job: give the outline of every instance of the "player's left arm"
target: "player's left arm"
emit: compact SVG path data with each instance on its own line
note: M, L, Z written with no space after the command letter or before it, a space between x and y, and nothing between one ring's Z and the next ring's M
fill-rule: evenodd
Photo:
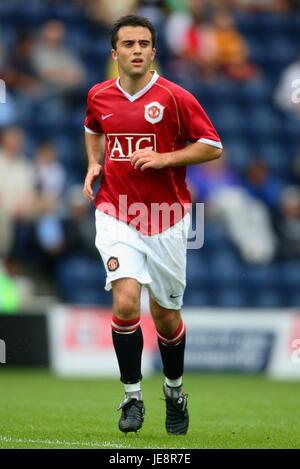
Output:
M177 115L178 121L178 136L187 142L195 142L181 149L162 153L155 152L152 148L148 148L134 152L131 159L133 167L142 171L149 168L158 169L169 167L185 166L208 162L216 159L220 157L222 152L222 146L219 135L213 125L205 111L195 97L185 90L181 88L177 88L176 95L176 106L172 110L172 115Z
M216 159L220 157L222 152L221 148L201 142L197 142L176 151L161 153L154 152L150 147L134 152L131 158L131 163L134 168L143 171L148 168L157 169L168 167L185 166L208 162Z

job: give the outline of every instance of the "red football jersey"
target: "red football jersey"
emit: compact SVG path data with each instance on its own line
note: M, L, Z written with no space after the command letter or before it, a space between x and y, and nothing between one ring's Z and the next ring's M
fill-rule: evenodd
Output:
M187 91L174 83L163 78L154 72L151 80L144 88L134 95L130 95L122 89L118 79L109 80L95 85L89 92L85 124L86 133L104 133L106 138L106 150L103 176L95 201L96 208L132 225L143 233L152 235L163 231L181 219L190 207L191 197L185 181L186 167L169 167L161 169L147 169L143 172L132 167L130 157L134 151L148 147L159 153L174 151L184 148L188 142L193 143L199 141L222 149L220 138L207 115L196 99Z

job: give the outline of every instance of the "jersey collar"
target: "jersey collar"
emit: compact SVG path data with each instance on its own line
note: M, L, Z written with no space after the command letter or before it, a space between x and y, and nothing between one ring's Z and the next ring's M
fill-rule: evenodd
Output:
M154 70L153 76L149 83L142 89L137 92L136 94L132 95L131 95L128 93L121 87L120 82L120 77L117 78L116 83L117 88L121 91L128 100L132 102L144 95L153 85L157 80L159 77L158 73L155 71Z

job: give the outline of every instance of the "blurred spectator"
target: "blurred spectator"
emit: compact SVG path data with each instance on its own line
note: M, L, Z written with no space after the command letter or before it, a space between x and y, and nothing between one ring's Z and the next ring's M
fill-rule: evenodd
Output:
M3 265L0 257L0 313L9 314L16 313L20 306L20 295L16 286L12 278L8 277L6 270Z
M32 97L40 95L41 91L41 83L36 72L33 67L32 58L34 42L32 35L28 32L22 31L19 35L15 46L11 53L8 61L4 70L4 79L7 85L7 87L15 92L24 93Z
M225 153L224 157L214 161L207 165L199 166L190 168L188 180L195 199L199 201L205 201L206 215L211 218L223 222L232 240L239 250L240 254L247 262L254 263L259 263L270 262L275 255L276 241L271 222L268 212L264 204L252 196L243 188L239 179L232 169L228 167Z
M225 74L228 78L236 80L251 80L256 78L258 73L257 67L250 63L248 56L248 48L245 40L241 34L237 30L234 25L234 19L232 15L221 10L220 12L215 14L213 18L214 34L217 50L217 55L216 59L218 69Z
M85 198L82 193L83 188L80 184L69 187L66 196L66 212L64 220L64 230L66 247L65 254L70 255L77 254L94 258L98 258L98 253L95 247L95 238L96 234L95 230L94 211L90 206L89 202Z
M3 37L1 28L1 24L0 27L0 71L4 63L5 57L5 49L3 41Z
M59 163L57 153L55 146L50 143L44 143L38 149L36 153L36 185L38 193L38 210L39 216L35 223L35 239L41 260L48 265L48 273L52 274L57 257L61 255L65 247L65 242L62 223L62 217L63 193L65 188L66 176L64 167Z
M235 186L240 184L239 177L229 165L226 150L223 150L222 157L207 164L191 166L188 168L187 177L189 187L194 202L200 201L198 202L208 201L216 192L228 187Z
M162 22L164 18L164 0L139 0L138 3L137 14L147 17L155 26L155 27L159 26Z
M62 165L58 160L57 150L53 144L47 142L41 145L40 145L36 153L36 183L40 196L51 200L58 201L62 195L65 187L66 179L66 175L64 167Z
M293 181L292 182L299 185L300 188L300 147L296 153L292 166L292 177Z
M287 2L291 10L291 11L300 10L300 0L287 0Z
M33 166L25 157L23 153L24 141L24 135L22 130L17 127L12 127L2 131L0 150L0 250L1 256L17 258L26 252L26 243L28 239L29 222L33 217L35 213L36 201L34 186L34 170Z
M240 9L252 12L258 12L263 11L272 12L276 12L278 13L288 11L290 8L290 0L233 0L233 5Z
M289 258L300 257L300 189L296 186L286 186L280 195L280 213L277 224L277 228L280 242L279 249L279 254Z
M173 12L187 12L187 4L186 0L165 0L164 3L167 8L168 11Z
M245 178L243 184L248 193L260 200L276 215L276 212L279 205L279 195L284 183L271 174L267 165L263 160L263 158L253 158L249 164L245 171Z
M74 50L65 45L66 35L66 29L62 22L53 20L46 23L42 28L32 52L32 58L33 66L35 71L43 82L46 94L51 95L59 94L76 89L84 84L85 76L85 71L84 66Z
M5 127L14 125L17 123L18 119L17 104L15 100L10 93L9 93L5 83L0 85L5 87L1 92L1 101L5 101L0 103L0 129Z
M286 112L292 116L300 119L300 55L299 53L297 60L288 66L283 72L281 76L280 81L275 92L275 101L278 106L282 111Z
M166 37L168 45L173 54L178 57L185 60L191 65L193 65L200 78L208 81L212 81L217 78L220 72L232 80L251 80L256 78L258 73L257 67L250 63L248 56L248 50L246 42L241 33L236 30L234 23L234 19L224 2L220 5L217 3L212 3L201 0L190 0L187 2L188 12L178 12L171 14L167 24L166 33Z
M213 29L208 17L206 5L202 0L188 0L187 4L188 8L188 12L175 12L170 15L165 29L166 35L166 41L174 57L184 62L178 62L174 64L174 69L182 68L184 74L191 73L196 77L209 81L214 78L216 66L217 48L213 33Z
M138 4L138 0L113 0L115 1L107 0L88 0L87 8L90 12L90 16L99 21L104 23L109 26L110 26L123 15L131 14L135 13Z

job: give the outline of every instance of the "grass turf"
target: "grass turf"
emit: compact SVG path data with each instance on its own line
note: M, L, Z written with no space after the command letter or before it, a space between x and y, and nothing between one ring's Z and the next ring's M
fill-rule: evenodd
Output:
M62 379L42 370L8 370L1 367L0 376L1 395L0 400L0 448L105 448L109 449L154 448L300 448L299 396L300 392L300 382L276 382L261 376L195 374L185 375L184 386L189 395L190 429L187 436L170 436L166 434L164 427L165 404L162 398L162 375L143 379L143 392L146 409L144 426L138 435L130 434L126 436L119 432L117 425L119 414L115 409L123 396L122 388L118 380L106 379Z

